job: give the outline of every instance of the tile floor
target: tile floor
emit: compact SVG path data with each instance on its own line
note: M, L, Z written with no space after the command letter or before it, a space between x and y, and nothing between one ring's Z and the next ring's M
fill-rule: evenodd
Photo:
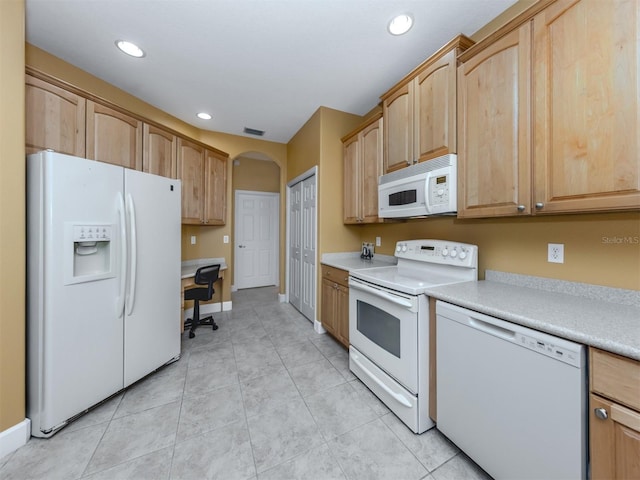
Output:
M12 479L153 479L380 479L406 480L489 479L487 475L435 429L415 436L349 371L347 352L328 335L315 334L311 325L291 305L278 303L276 288L260 288L233 293L233 311L215 314L219 329L214 332L208 328L198 329L195 339L182 338L182 359L146 378L45 440L32 438L25 446L0 460L0 479Z

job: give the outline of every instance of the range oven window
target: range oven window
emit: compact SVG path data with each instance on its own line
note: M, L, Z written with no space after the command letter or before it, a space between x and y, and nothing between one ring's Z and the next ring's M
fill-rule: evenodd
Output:
M357 330L377 345L400 359L400 320L386 312L374 306L359 300L357 302Z
M415 189L393 193L388 195L389 206L398 206L415 204L417 200L417 190Z

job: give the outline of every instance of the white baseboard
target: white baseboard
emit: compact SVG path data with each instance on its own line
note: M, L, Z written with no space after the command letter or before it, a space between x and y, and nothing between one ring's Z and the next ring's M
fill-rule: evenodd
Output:
M319 334L324 334L326 333L326 329L322 326L322 323L316 320L314 320L314 331Z
M287 302L286 295L287 294L278 294L278 299L279 303L285 303Z
M0 459L16 450L27 443L30 437L31 427L29 418L25 418L23 421L8 429L0 432Z
M232 310L232 301L226 301L221 304L220 302L203 304L200 307L200 313L201 317L209 315L223 311L228 311ZM192 318L193 312L193 308L189 308L184 310L183 318L185 319Z

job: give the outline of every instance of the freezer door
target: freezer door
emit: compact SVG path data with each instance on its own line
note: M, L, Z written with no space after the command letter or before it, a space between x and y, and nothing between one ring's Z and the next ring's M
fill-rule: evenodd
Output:
M51 152L42 152L28 158L27 310L28 334L28 413L33 423L33 435L43 436L72 417L123 388L123 371L122 318L118 318L116 305L120 282L120 225L117 207L123 184L123 168Z
M180 351L181 227L181 181L131 170L125 170L125 199L129 229L129 263L124 328L124 382L127 386L180 355Z

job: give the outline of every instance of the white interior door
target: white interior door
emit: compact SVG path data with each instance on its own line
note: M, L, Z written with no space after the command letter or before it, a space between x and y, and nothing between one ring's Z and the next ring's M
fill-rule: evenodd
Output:
M302 245L302 285L301 292L302 294L300 311L308 318L313 320L315 315L316 269L316 176L314 175L302 181L302 229L301 233Z
M278 266L279 220L279 194L266 192L235 191L235 287L239 289L278 285Z
M289 233L289 302L300 310L301 308L301 271L302 243L301 239L302 227L301 217L302 213L302 181L290 187L289 208L289 220L290 224Z
M288 292L289 302L311 321L315 321L316 311L316 269L317 241L316 228L317 219L316 170L315 168L288 183L288 217L289 221L288 236Z

